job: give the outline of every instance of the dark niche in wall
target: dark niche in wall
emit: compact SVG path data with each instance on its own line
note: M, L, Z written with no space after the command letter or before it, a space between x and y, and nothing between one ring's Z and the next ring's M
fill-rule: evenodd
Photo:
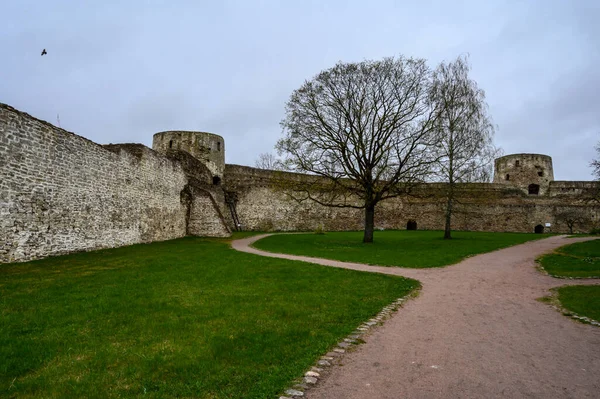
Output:
M535 184L530 184L528 187L528 193L531 195L538 195L539 193L539 185Z
M221 178L218 176L214 176L213 179L213 185L220 185L221 181Z
M540 224L538 225L536 225L534 229L534 233L538 234L542 234L544 231L544 226Z
M406 230L417 230L417 222L414 220L408 220Z

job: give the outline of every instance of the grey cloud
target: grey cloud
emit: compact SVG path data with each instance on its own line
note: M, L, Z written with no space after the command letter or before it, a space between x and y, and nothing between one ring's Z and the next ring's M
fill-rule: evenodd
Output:
M0 68L0 100L55 124L59 113L63 127L98 142L141 142L150 146L153 132L171 129L207 130L224 136L227 142L227 162L252 165L259 153L270 151L281 134L279 125L288 96L306 80L339 61L357 61L401 54L428 59L431 66L469 52L475 80L486 91L491 114L499 128L495 140L507 152L545 152L555 159L557 179L591 179L588 164L600 135L599 107L600 73L597 67L600 60L600 13L596 0L564 1L468 1L461 3L434 0L411 3L383 0L368 5L363 1L316 1L290 2L272 1L172 2L152 0L142 3L111 0L96 3L64 1L43 2L26 0L5 4L2 11L13 17L0 26L0 51L4 58ZM38 56L43 47L48 48L48 56Z

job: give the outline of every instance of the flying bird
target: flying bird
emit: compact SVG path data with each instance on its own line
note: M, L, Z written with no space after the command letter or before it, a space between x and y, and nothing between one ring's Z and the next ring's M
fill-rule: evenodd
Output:
M43 56L47 54L46 48L45 50L44 48L41 54L41 56Z

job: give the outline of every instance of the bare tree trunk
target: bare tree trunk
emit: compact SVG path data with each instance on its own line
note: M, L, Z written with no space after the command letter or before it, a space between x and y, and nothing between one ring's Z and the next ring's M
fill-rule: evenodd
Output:
M452 213L453 201L451 197L449 197L447 202L445 220L445 226L444 239L451 239L451 221Z
M375 204L368 204L365 208L365 221L364 232L363 243L373 243L374 221Z

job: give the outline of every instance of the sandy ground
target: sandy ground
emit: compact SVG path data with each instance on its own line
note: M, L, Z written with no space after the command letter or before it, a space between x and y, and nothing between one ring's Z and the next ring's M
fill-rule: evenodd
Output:
M547 295L550 288L564 285L581 284L600 284L600 280L564 280L543 275L535 269L535 258L560 246L586 239L577 238L553 237L476 256L442 269L414 269L379 267L298 256L268 253L248 246L265 235L233 241L233 249L260 255L306 261L330 266L405 276L420 280L424 286L418 298L410 301L392 317L365 338L366 343L344 356L342 366L334 367L326 378L306 393L308 398L364 399L373 398L600 398L600 328L576 322L535 299Z

